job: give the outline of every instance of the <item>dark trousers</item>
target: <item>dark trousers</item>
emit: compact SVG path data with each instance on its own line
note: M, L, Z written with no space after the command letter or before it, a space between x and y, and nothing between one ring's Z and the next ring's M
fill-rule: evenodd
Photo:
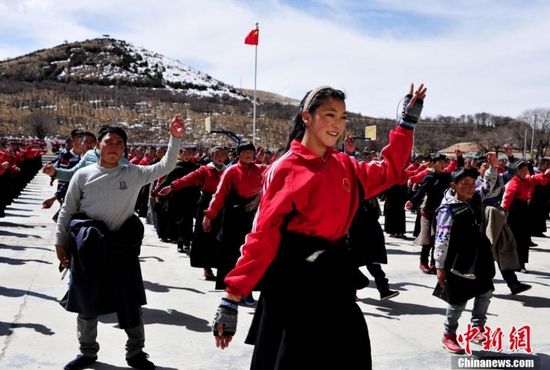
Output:
M514 270L501 270L501 273L503 278L506 282L509 288L512 289L515 285L516 287L519 283L517 276Z
M373 278L374 277L377 289L380 292L388 289L388 280L380 264L370 263L365 266Z
M433 265L435 264L434 255L434 249L433 245L429 244L430 245L423 245L421 250L420 261L422 263L428 266L428 261L430 262L429 265Z

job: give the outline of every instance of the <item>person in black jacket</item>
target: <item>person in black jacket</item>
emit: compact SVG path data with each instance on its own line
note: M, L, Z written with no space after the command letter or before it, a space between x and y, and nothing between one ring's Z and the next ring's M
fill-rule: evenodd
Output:
M424 273L435 274L434 259L433 255L434 241L433 222L435 211L439 206L443 197L445 190L449 187L451 180L450 174L444 171L447 158L444 154L435 154L431 160L433 164L432 171L424 179L418 190L408 203L404 206L409 209L414 208L419 210L421 216L420 223L420 232L414 243L422 247L420 258L420 268Z
M480 344L485 340L483 333L486 320L486 315L494 287L492 281L495 271L490 241L482 230L480 198L476 192L475 181L478 175L477 169L469 168L463 168L452 173L451 189L445 193L445 198L436 212L435 262L438 283L440 287L446 290L446 299L449 304L446 311L445 329L442 341L443 347L450 352L458 354L465 353L457 341L456 333L459 318L464 310L468 300L475 297L471 321L474 332L473 343Z

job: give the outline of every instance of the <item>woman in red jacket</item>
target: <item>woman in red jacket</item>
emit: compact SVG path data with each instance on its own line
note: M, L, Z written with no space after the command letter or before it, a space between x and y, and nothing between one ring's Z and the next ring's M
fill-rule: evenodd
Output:
M203 217L203 213L208 207L213 195L216 191L223 173L226 169L224 162L227 158L227 153L224 148L217 146L210 150L210 156L211 162L184 176L170 183L170 185L162 188L158 193L159 196L166 196L172 192L191 187L196 186L200 187L201 193L197 206L193 236L191 244L190 259L190 263L192 267L202 267L204 270L204 278L211 281L217 279L212 270L213 267L217 267L217 255L219 251L219 243L217 237L221 224L219 217L213 219L210 232L205 232L202 227Z
M528 204L533 187L537 184L546 184L548 177L544 174L538 174L534 176L529 176L529 170L528 163L522 160L517 163L517 171L513 178L506 184L504 194L501 203L502 208L509 212L507 221L514 235L516 242L518 256L522 272L526 272L525 264L528 263L529 251L531 221Z
M247 235L242 254L233 270L225 278L227 296L222 299L214 320L213 328L217 347L226 348L236 330L237 302L259 283L262 291L247 342L255 345L251 369L298 369L307 364L310 369L322 368L371 369L370 341L364 316L355 301L355 289L365 278L351 260L345 237L359 204L360 185L366 200L395 184L407 164L412 145L413 129L419 117L426 91L422 85L413 93L413 86L407 96L400 125L390 132L388 145L382 151L383 161L360 163L349 156L332 149L346 129L345 93L327 86L322 86L310 91L302 101L290 137L289 150L270 167L265 176L263 191L252 231Z
M218 238L221 243L215 289L225 289L224 279L227 273L234 268L237 260L240 256L240 247L244 243L246 234L250 232L257 204L256 199L261 189L262 178L267 166L254 164L255 146L249 142L242 142L237 146L238 162L225 171L207 210L204 211L203 226L205 232L211 232L211 222L217 217L222 217L221 226ZM255 301L251 293L242 301L247 305L254 305ZM223 209L223 215L219 215Z

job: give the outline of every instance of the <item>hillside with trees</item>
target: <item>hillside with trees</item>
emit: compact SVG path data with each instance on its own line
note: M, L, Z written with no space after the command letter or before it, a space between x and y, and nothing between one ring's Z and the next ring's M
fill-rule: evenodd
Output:
M231 141L224 135L206 133L204 122L207 117L211 117L214 129L225 129L250 140L252 136L252 91L233 87L179 62L119 40L106 37L73 43L67 43L0 62L0 136L19 135L42 137L48 136L65 137L75 126L94 131L104 124L120 124L128 130L133 142L156 143L166 139L166 124L175 112L182 112L187 119L187 142L199 145L209 145L216 143L231 145ZM474 141L489 149L500 148L505 143L510 143L516 148L533 147L536 156L547 155L550 141L550 109L527 110L521 117L513 118L480 113L474 115L423 117L416 130L415 139L415 151L423 153L436 151L458 142ZM257 95L257 145L273 148L284 146L293 117L297 112L298 100L260 91ZM377 141L369 142L358 140L359 149L365 145L377 150L387 143L387 133L396 124L391 119L377 119L349 112L348 133L357 137L363 137L365 126L377 125Z

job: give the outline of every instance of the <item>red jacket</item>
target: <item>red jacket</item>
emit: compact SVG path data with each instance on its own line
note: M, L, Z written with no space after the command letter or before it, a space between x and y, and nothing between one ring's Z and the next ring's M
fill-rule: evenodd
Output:
M268 166L252 164L247 165L237 162L238 163L230 167L223 173L219 184L208 208L204 213L206 217L213 219L217 216L220 210L224 207L226 198L233 190L240 198L250 198L254 197L260 192L262 183L262 176Z
M549 175L545 175L545 173L537 173L529 177L530 184L528 197L530 201L531 200L533 192L534 191L536 186L546 186L550 181L550 177Z
M209 193L215 193L225 168L221 170L216 169L210 162L210 164L202 166L196 170L190 173L185 176L173 181L171 184L172 190L180 190L180 189L192 186L196 186L200 187L201 191Z
M226 289L229 293L245 297L259 281L277 253L281 237L281 227L285 219L291 212L295 213L288 224L287 229L292 232L325 238L330 241L336 241L344 237L348 230L358 207L359 199L358 181L362 184L365 194L365 198L369 198L392 186L401 174L408 162L412 145L412 131L399 127L390 132L389 145L382 150L383 161L359 162L345 154L330 148L322 159L298 141L292 142L290 150L272 164L265 176L263 192L252 230L246 237L245 243L241 249L241 255L235 267L225 278Z
M131 158L129 162L132 164L137 165L139 165L141 160L145 157L139 157L135 156Z
M529 200L530 187L530 183L529 176L522 178L516 175L506 184L501 206L506 210L509 210L514 200L517 199L526 202Z
M412 184L421 184L426 176L433 170L428 168L424 165L420 165L415 171L411 171L412 175L409 175L409 179ZM450 163L443 169L443 172L450 173L454 171L458 168L458 163L456 159L451 159Z
M424 164L419 165L415 163L413 163L408 166L404 170L407 177L410 177L415 175L419 172L426 168L426 165Z

